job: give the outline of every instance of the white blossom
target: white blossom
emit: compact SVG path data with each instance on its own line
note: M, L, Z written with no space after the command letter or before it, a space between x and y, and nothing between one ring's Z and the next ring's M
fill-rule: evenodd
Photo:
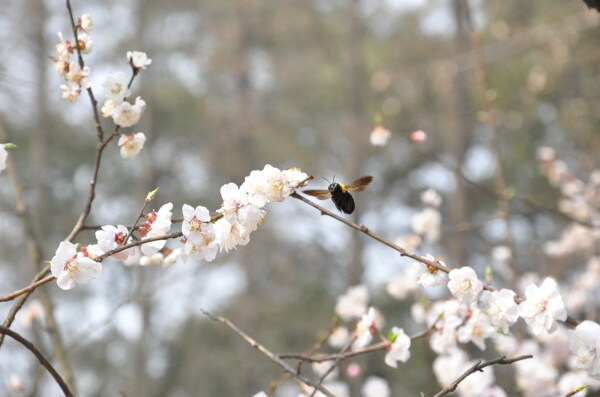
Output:
M5 146L7 145L3 144L0 144L0 172L4 170L6 167L6 162L8 153L7 152Z
M397 361L406 362L410 357L410 352L411 340L409 336L407 336L403 329L397 327L393 327L391 332L393 335L393 342L390 346L384 360L386 364L394 368L397 368Z
M448 288L454 297L460 301L466 303L473 303L477 301L479 295L483 289L483 285L472 268L468 267L463 267L458 269L454 269L450 271L448 277L449 279L448 284Z
M90 53L92 49L93 41L90 36L86 33L84 32L80 32L77 37L78 41L78 46L81 53L86 54Z
M420 198L422 203L427 206L432 207L437 207L441 206L442 198L438 192L434 189L430 188L421 193Z
M329 337L327 342L331 347L336 348L341 348L345 346L350 340L350 334L348 330L345 326L341 326L334 328Z
M66 84L62 84L58 87L63 90L62 94L62 98L72 103L75 103L79 97L79 96L81 92L81 87L76 83L72 83L70 82Z
M104 90L105 96L107 100L111 100L115 105L121 103L126 97L130 95L130 91L128 88L128 82L127 78L124 73L120 72L115 73L106 75L102 84Z
M89 80L90 68L86 65L82 70L77 62L70 62L69 69L65 77L68 83L72 83L77 85L81 88L89 88L90 84Z
M335 309L336 314L345 321L355 318L359 318L367 312L368 304L370 297L367 287L363 285L359 285L348 288L345 294L338 297Z
M120 148L120 154L122 158L127 159L135 157L139 154L143 147L146 140L146 136L143 132L139 132L134 134L122 134L119 139L118 144Z
M526 299L519 305L519 314L527 323L531 328L534 335L540 335L544 329L551 332L555 329L557 320L564 321L567 317L567 313L555 280L547 277L539 287L534 284L527 286L525 290L525 295Z
M362 316L360 321L356 324L356 338L352 346L352 350L355 351L367 346L372 340L374 334L384 326L385 320L382 314L375 307L370 307L367 312L367 313Z
M173 204L171 203L166 203L157 211L153 211L147 215L147 221L140 233L145 238L157 237L166 234L170 230ZM142 253L146 255L151 255L162 249L167 241L165 240L158 240L146 243L141 246Z
M126 101L124 101L117 105L116 106L111 113L114 123L122 127L129 127L138 123L140 119L145 108L145 101L138 96L133 104Z
M146 66L150 65L153 61L149 58L148 58L146 53L145 52L137 51L128 51L127 54L127 58L134 68L146 69Z
M369 376L363 385L362 389L362 393L363 397L387 397L391 396L391 390L389 385L387 381L383 378L375 376Z
M383 126L379 125L371 132L369 137L371 145L376 146L385 146L391 137L391 132Z
M86 32L90 32L91 31L93 26L93 22L90 13L86 13L81 16L80 21L80 26L82 30Z
M508 328L514 324L518 320L519 314L519 308L514 299L516 295L514 291L507 289L502 289L493 292L485 291L484 296L487 302L483 310L484 313L488 318L492 326L493 326L500 332L507 334L508 332Z
M101 226L101 230L96 231L95 235L97 240L98 246L101 251L106 252L110 251L126 243L124 239L128 236L128 231L126 227L122 225L115 226L109 225ZM115 259L121 261L125 260L136 252L134 248L130 248L125 250L124 250L117 253L112 256Z
M485 339L493 336L496 334L496 330L491 325L486 316L478 309L473 309L467 321L463 325L458 328L457 337L459 342L464 343L473 342L480 350L485 350Z
M441 218L441 214L436 208L430 207L426 207L420 212L413 215L411 219L411 227L414 233L423 236L425 240L431 243L434 243L438 241L440 236Z
M571 352L575 357L574 364L576 368L584 370L591 376L600 380L600 324L587 320L582 322L573 330L568 331L569 335L569 345Z
M413 267L417 274L418 278L418 283L424 287L428 288L429 287L438 286L446 284L447 280L447 275L442 271L434 267L425 264L420 262L413 262ZM440 263L440 264L445 266L444 262L438 261L428 253L425 258L431 261Z
M51 272L57 279L57 284L61 289L68 290L74 287L75 283L86 283L95 278L100 274L102 267L100 263L90 258L86 257L80 252L78 253L75 245L67 241L62 241L59 246L54 256L51 261Z

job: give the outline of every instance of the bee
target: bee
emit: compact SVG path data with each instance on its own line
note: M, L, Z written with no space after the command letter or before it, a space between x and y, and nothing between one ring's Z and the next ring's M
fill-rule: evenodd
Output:
M316 197L321 200L325 200L330 197L338 210L345 213L350 214L355 210L355 202L350 192L354 193L363 191L368 184L372 181L373 177L371 176L364 176L347 185L334 181L330 183L327 190L304 190L303 193Z

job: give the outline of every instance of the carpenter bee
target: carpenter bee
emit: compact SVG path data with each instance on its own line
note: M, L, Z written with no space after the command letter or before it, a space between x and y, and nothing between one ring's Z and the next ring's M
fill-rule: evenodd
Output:
M327 190L304 190L303 193L316 197L321 200L325 200L330 197L338 210L345 213L350 214L355 210L355 202L350 192L354 193L363 191L368 184L372 181L373 177L371 176L366 176L356 180L348 185L333 181L329 185Z

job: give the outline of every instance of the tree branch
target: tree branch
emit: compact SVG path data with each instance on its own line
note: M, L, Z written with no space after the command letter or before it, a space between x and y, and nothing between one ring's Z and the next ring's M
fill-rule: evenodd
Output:
M16 332L4 326L0 326L0 333L7 335L14 339L20 343L34 354L41 364L41 365L45 367L58 384L62 390L65 396L70 397L74 396L67 385L60 375L47 359L45 357L33 344Z
M534 357L531 355L523 355L514 358L508 359L504 356L496 359L485 362L478 361L472 366L463 373L458 378L435 395L432 397L441 397L455 391L457 387L465 378L474 373L480 371L484 368L488 366L499 364L500 365L505 365L512 364L518 361Z
M332 393L322 386L316 383L303 375L280 358L246 334L226 318L216 316L201 307L201 312L215 322L220 322L226 325L251 346L259 351L269 358L273 362L280 366L285 372L295 377L304 383L318 390L326 396L329 397L335 397Z

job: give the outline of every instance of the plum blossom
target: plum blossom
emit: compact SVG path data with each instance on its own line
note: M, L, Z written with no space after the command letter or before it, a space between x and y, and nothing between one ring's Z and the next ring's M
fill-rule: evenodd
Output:
M491 292L487 291L483 293L484 299L487 301L484 307L483 312L488 318L492 326L504 334L508 334L508 328L514 324L518 320L519 314L519 308L514 299L516 295L514 291L507 289L496 290Z
M469 303L473 303L477 301L479 295L483 289L483 285L472 268L468 267L464 267L457 269L450 270L448 277L449 279L448 284L448 288L454 297L458 299L460 302Z
M81 88L78 84L70 82L66 84L62 84L58 87L63 90L62 94L62 98L72 103L76 102L81 92Z
M146 216L147 220L140 230L140 235L145 238L157 237L166 234L170 229L172 221L171 220L173 203L166 203L157 211L153 211ZM166 242L165 240L158 240L146 243L141 246L142 253L146 255L151 255L157 252L163 248Z
M245 179L244 183L240 186L240 190L245 191L248 196L248 202L257 207L261 208L267 203L273 201L281 201L292 193L304 181L308 180L308 175L297 168L293 168L282 171L268 164L261 170L253 170Z
M111 100L115 104L120 104L126 97L130 95L130 91L128 88L128 82L127 78L123 72L117 72L112 74L108 74L104 79L102 86L104 89L105 96L107 100Z
M540 335L544 329L552 333L556 328L557 325L556 320L564 321L567 317L567 313L565 309L564 303L560 295L556 281L551 278L546 278L539 288L534 284L527 286L525 290L525 295L526 299L519 305L519 314L527 323L531 328L534 335Z
M459 342L464 343L473 342L480 350L485 350L485 339L493 336L496 334L496 330L491 325L487 317L478 309L474 309L470 312L470 316L464 325L463 325L458 328L457 337Z
M534 357L530 359L520 361L515 364L516 371L516 375L515 379L518 386L522 391L522 394L526 397L552 396L556 385L556 379L558 375L557 369L547 361L535 354Z
M402 273L395 277L387 284L386 289L389 295L396 299L401 300L405 298L409 293L413 292L417 289L417 285L418 277L414 268L407 266Z
M92 49L93 41L87 33L83 32L79 33L77 38L78 40L78 47L81 52L81 53L86 54L90 53Z
M116 124L122 127L129 127L134 125L138 123L141 117L146 105L145 101L138 96L133 104L126 101L124 101L117 105L110 114Z
M438 207L440 206L442 201L442 197L440 195L435 189L431 188L422 192L420 196L421 202L425 205L431 207Z
M184 203L182 210L184 220L182 226L182 232L186 238L185 254L197 259L203 259L211 262L216 256L218 248L215 234L214 225L210 223L211 217L208 209L202 206L198 206L194 208Z
M426 207L420 212L413 215L411 219L411 227L414 233L423 236L425 240L431 243L434 243L438 241L440 236L441 216L440 212L436 208L430 207Z
M390 387L387 381L383 378L375 376L369 376L366 380L362 388L362 393L363 397L387 397L391 396L391 392Z
M98 247L101 251L106 252L110 251L126 243L125 240L129 232L125 226L121 225L115 226L107 225L101 227L101 230L96 231L95 235L98 243ZM129 248L112 255L113 258L120 261L126 260L127 258L135 253L135 248Z
M438 286L446 284L447 280L447 274L434 267L424 264L420 262L413 262L413 267L417 274L418 278L418 283L424 287L428 288L429 287ZM432 255L428 254L424 257L433 262L437 262L444 266L446 265L442 262L436 260Z
M392 342L386 355L384 360L386 364L394 368L397 368L397 361L406 362L410 357L410 350L411 340L409 336L407 336L403 329L397 327L393 327L391 331L392 337Z
M334 328L329 337L327 342L331 347L336 348L342 348L348 343L350 339L350 335L348 329L344 326L341 326Z
M88 88L90 85L89 79L90 69L87 65L82 70L77 62L70 62L69 69L65 77L67 82L75 84L83 88Z
M81 16L81 17L79 21L79 27L85 32L89 32L91 31L93 26L93 22L90 14L86 13Z
M375 307L370 307L367 312L356 325L356 337L355 341L352 345L352 350L355 351L367 346L372 340L374 334L384 326L385 320L382 314Z
M336 314L345 321L362 317L367 312L368 304L370 298L368 290L365 285L359 285L348 288L345 294L338 297L335 309Z
M7 152L5 146L7 145L3 144L0 144L0 172L1 172L6 168Z
M370 134L369 138L371 145L376 146L385 146L391 137L391 132L382 125L378 125Z
M136 51L127 51L127 58L133 67L137 69L146 69L146 67L152 63L152 59L148 58L146 52Z
M143 132L139 132L134 134L122 134L119 139L118 144L120 148L120 154L122 158L127 159L135 157L139 154L143 147L146 140L146 136Z
M587 320L582 322L573 330L568 331L569 335L569 345L571 352L575 357L574 364L576 368L584 370L591 376L600 380L600 325L593 321Z
M50 263L52 273L57 279L57 283L60 288L66 290L72 289L76 283L86 283L95 278L100 274L102 267L100 263L92 259L85 256L82 252L78 252L75 245L68 241L62 241Z

